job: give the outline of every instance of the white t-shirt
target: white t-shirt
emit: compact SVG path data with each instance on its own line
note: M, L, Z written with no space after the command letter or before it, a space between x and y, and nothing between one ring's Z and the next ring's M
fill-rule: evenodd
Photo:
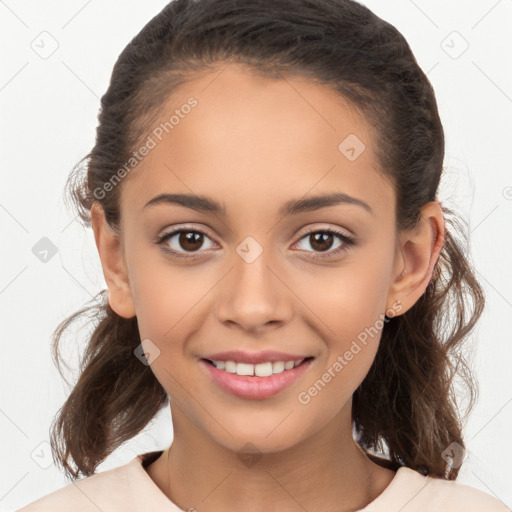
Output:
M17 512L147 512L191 512L195 510L192 505L186 510L181 509L166 496L146 472L145 467L158 457L161 451L141 454L122 466L95 474L72 483L29 504ZM359 512L511 512L502 502L479 490L457 482L424 476L416 471L406 467L400 467L396 473L394 478L380 495Z

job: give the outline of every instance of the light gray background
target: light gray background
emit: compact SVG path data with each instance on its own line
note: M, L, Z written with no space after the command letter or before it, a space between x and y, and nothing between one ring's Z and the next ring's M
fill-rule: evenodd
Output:
M99 99L106 89L115 59L133 36L167 3L163 0L132 1L56 0L48 2L0 0L0 32L3 60L0 70L1 154L0 222L1 228L0 305L2 316L1 401L0 405L1 455L0 512L11 511L68 483L51 462L47 429L69 391L52 362L49 349L52 331L63 318L78 309L105 285L91 230L84 230L64 205L61 192L71 167L93 147ZM403 0L387 1L369 0L361 2L402 31L435 89L446 134L446 173L440 198L449 206L454 205L470 224L473 259L487 294L487 308L472 341L476 348L474 364L480 384L480 398L466 426L467 456L458 481L483 490L512 507L511 446L508 441L512 423L511 349L512 277L510 269L512 204L512 181L510 148L512 140L512 73L510 63L512 44L512 0L481 0L462 3L454 0ZM169 410L164 410L151 427L115 452L99 469L107 469L123 464L141 452L165 448L173 440ZM45 236L59 249L45 264L31 250ZM70 355L77 357L86 334L75 328ZM52 44L59 47L48 57Z

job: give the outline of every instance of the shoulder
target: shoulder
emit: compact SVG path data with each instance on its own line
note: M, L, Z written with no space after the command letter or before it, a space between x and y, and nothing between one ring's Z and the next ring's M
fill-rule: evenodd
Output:
M424 476L418 472L409 468L401 467L391 483L381 496L366 508L365 512L378 512L391 509L388 507L398 507L403 512L426 512L430 511L457 512L511 512L508 508L498 499L482 491L459 482Z
M440 506L444 506L446 510L470 512L510 512L510 509L505 506L501 501L487 493L459 482L427 477L427 481L431 488L431 493L439 503Z
M21 508L17 512L61 512L72 510L76 512L91 512L121 510L127 512L133 510L141 510L137 504L147 492L152 492L151 488L147 489L147 481L144 477L144 471L142 467L142 459L148 454L143 454L134 458L128 463L118 467L95 474L73 482Z

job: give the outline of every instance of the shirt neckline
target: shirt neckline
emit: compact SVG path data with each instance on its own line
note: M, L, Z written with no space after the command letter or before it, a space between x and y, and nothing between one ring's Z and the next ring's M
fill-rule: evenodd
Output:
M168 497L158 486L152 479L147 472L145 467L155 461L163 452L163 450L142 453L132 459L129 464L135 467L139 471L151 490L152 494L165 505L175 507L178 512L185 512L178 505L171 501ZM395 473L395 475L391 481L381 493L376 498L361 509L355 512L364 512L372 508L378 507L388 501L388 497L394 494L396 488L402 485L402 482L414 474L421 477L427 478L408 467L402 465Z

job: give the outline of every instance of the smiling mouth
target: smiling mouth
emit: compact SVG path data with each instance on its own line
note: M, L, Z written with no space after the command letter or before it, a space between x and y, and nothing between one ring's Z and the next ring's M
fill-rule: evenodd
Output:
M315 357L310 356L293 361L268 361L256 364L240 363L230 360L221 361L204 358L200 359L201 366L209 377L224 391L243 399L258 400L268 399L280 393L304 376L313 363Z
M291 370L314 358L311 356L302 359L287 361L271 361L256 364L246 363L239 363L230 360L226 361L217 361L203 358L204 361L219 370L222 370L228 373L257 378L268 377Z

